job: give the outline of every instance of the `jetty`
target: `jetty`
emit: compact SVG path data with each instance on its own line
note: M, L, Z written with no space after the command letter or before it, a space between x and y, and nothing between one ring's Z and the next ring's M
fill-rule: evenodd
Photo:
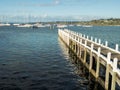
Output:
M86 36L80 33L75 32L67 29L59 29L58 32L59 37L67 46L71 51L73 51L85 67L88 69L89 73L90 73L94 76L96 81L106 90L116 90L117 87L120 87L120 55L119 46L120 45L116 44L115 49L108 47L108 43L107 41L103 44L100 39L95 38Z

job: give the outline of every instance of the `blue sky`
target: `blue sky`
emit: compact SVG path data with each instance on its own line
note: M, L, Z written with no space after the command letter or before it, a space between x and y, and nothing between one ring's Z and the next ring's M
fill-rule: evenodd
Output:
M40 19L49 20L64 20L62 19L71 20L87 20L101 18L107 18L111 17L116 18L120 18L120 0L0 0L0 20L6 20L6 17L8 20L12 20L16 18L18 18L17 19L25 17Z

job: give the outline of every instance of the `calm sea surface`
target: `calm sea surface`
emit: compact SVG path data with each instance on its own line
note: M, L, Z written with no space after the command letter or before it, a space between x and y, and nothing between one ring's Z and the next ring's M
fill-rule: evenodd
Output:
M40 28L36 29L30 28L26 28L6 27L0 27L0 90L93 90L89 87L92 87L92 84L88 84L88 82L85 76L81 74L78 75L78 72L76 67L77 66L72 63L72 59L69 54L68 55L67 49L63 43L59 40L57 32L57 29L50 30L49 28ZM69 29L91 36L95 37L100 38L104 41L106 40L110 42L110 46L113 47L116 43L120 44L120 27L108 26L104 27L96 26L94 27L89 27L91 28L85 27L69 27Z

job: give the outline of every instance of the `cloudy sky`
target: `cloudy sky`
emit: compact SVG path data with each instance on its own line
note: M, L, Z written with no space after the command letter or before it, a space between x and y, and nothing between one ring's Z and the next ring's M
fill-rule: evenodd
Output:
M111 17L116 18L120 18L120 0L0 0L0 21L15 21L26 20L33 21L42 20L40 21L49 20L47 21L54 20L88 20L100 18L107 18Z

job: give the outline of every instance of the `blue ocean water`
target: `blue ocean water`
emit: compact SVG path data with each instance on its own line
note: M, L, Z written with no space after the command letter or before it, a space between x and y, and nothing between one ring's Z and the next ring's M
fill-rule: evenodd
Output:
M68 50L63 43L59 40L57 32L57 29L41 28L34 29L32 28L19 28L11 26L12 27L0 27L0 90L90 90L91 85L87 83L90 81L86 82L83 81L87 81L86 80L85 76L81 74L81 76L77 74L77 70L76 66L72 63L71 64L71 59L67 51L69 51ZM80 32L84 34L86 34L94 36L100 38L104 40L107 40L114 44L116 43L120 43L119 37L120 31L120 27L113 27L109 26L111 27L93 27L89 28L77 27L70 27L69 29Z

